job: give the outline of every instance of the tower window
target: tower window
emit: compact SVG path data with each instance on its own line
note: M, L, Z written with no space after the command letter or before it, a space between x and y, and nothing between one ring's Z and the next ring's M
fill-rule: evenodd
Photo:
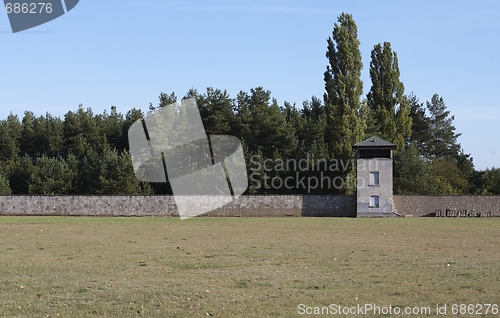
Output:
M377 171L373 172L370 172L370 185L373 186L378 186L379 184L379 172Z
M379 202L379 196L370 196L370 203L369 207L375 208L379 208L380 207Z

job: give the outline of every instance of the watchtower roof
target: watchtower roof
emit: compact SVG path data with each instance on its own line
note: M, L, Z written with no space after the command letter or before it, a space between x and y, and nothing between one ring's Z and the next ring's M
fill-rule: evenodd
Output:
M353 148L356 149L396 149L396 145L393 144L387 141L376 136L374 136L354 145Z

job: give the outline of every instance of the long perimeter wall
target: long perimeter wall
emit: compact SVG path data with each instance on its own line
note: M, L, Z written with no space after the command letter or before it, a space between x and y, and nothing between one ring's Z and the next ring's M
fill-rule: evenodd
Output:
M170 196L106 196L0 196L0 215L48 215L81 216L178 216L174 198ZM231 203L210 212L204 216L238 216L247 217L310 216L351 217L356 217L356 196L318 196L284 195L280 196L274 195L260 195L258 196L241 196ZM195 199L193 199L193 209L196 209Z
M0 196L0 215L45 215L78 216L178 216L173 196ZM283 216L300 217L298 216L356 217L356 196L312 195L259 195L257 196L242 196L228 205L210 212L206 216L278 217ZM395 195L393 199L393 209L396 214L408 216L442 216L479 217L500 216L500 196L405 196Z

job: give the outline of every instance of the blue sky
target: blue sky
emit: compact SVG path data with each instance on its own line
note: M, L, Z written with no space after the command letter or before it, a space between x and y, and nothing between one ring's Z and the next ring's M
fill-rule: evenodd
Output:
M6 13L0 15L0 119L12 112L21 116L26 109L38 115L48 112L61 117L69 110L75 110L80 103L99 113L113 105L124 113L133 107L147 109L150 102L155 103L160 92L173 92L182 97L191 87L203 92L208 87L226 89L233 98L239 91L261 86L270 91L280 104L286 101L300 105L312 96L322 97L324 89L323 76L326 65L326 41L338 16L343 12L352 14L357 24L364 66L362 76L365 94L370 89L369 66L371 50L375 44L389 41L398 55L401 78L407 94L412 92L423 101L429 100L435 92L442 96L455 119L456 130L463 134L459 139L465 152L472 154L476 168L500 167L500 113L498 96L500 67L500 44L497 37L500 32L500 1L494 1L321 1L317 0L305 1L242 1L82 0L74 9L56 20L23 32L12 34Z

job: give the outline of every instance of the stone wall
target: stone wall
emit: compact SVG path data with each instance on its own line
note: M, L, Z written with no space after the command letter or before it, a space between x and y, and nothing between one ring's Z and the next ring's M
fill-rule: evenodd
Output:
M0 196L0 215L48 215L71 216L172 216L177 215L177 211L173 202L173 198L169 196L71 196L17 196Z
M174 198L170 196L106 196L0 196L0 215L22 215L115 216L178 216L174 202ZM310 195L256 195L254 196L242 196L228 205L210 212L205 216L228 216L255 217L260 216L275 217L292 216L296 217L303 216L356 217L356 196ZM393 199L395 212L401 215L424 216L443 216L484 217L493 216L500 217L500 196L409 196L395 195Z
M455 196L438 195L424 196L410 196L396 195L393 197L394 207L394 212L404 215L421 216L430 216L473 217L487 217L489 216L500 217L500 196L473 195Z
M225 206L208 213L207 216L263 216L268 217L289 216L340 217L356 217L356 196L312 195L284 195L280 196L268 195L256 195L254 196L241 196L236 200Z
M104 196L0 196L0 215L35 215L92 216L178 216L174 202L174 198L170 196ZM323 196L313 195L309 196L293 195L276 196L272 195L259 195L257 196L241 196L230 204L210 212L205 216L266 216L270 217L287 216L315 216L356 217L356 196Z

